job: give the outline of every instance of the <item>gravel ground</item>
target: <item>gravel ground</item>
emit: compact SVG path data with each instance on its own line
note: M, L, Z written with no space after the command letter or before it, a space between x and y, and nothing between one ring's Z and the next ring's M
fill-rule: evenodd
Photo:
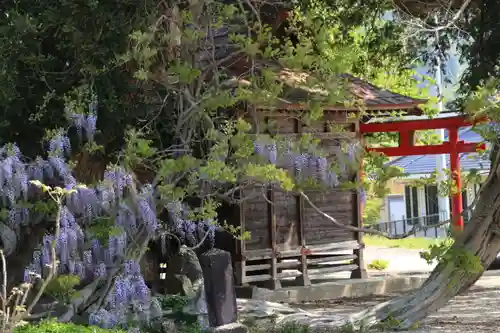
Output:
M413 333L467 333L500 332L500 271L488 271L469 292L455 298L444 308L425 319ZM430 272L434 267L427 264L419 255L420 250L413 250L397 248L385 248L367 247L365 251L365 259L366 265L377 259L389 260L389 268L383 272L369 271L369 276L392 275L421 275ZM294 308L304 310L308 312L327 317L332 316L337 317L352 314L399 295L389 295L387 296L375 296L362 298L334 300L309 304L297 304L291 306ZM285 305L274 304L270 307L277 306L276 311L284 314L296 311ZM261 312L268 312L270 304L251 305L250 307L260 308ZM334 278L349 278L349 273L344 276L339 273ZM242 308L239 313L254 316ZM266 315L259 318L265 320Z
M421 333L467 333L500 332L500 273L488 272L469 292L454 299L444 308L422 321L417 329L406 332ZM396 295L376 296L352 299L341 299L329 301L289 305L253 300L238 299L238 306L240 319L250 318L262 327L268 327L273 316L283 317L301 315L301 311L312 314L314 319L322 322L341 321L349 315L397 296ZM306 319L305 323L311 323L312 319Z
M500 332L500 272L489 272L466 294L458 296L449 303L449 305L429 317L422 322L417 330L411 331L415 333L463 333ZM390 295L386 296L376 296L363 298L335 300L311 304L298 304L293 306L311 312L327 316L330 315L348 315L397 296L398 295Z
M433 315L424 320L414 332L451 333L500 332L499 320L500 316L499 300L500 291L489 289L478 290L476 289L465 295L455 298L449 305ZM321 304L321 308L318 308L318 304L314 306L306 305L298 306L308 311L320 314L329 315L333 314L338 315L354 313L361 310L389 299L389 297L375 297L368 299L344 300Z

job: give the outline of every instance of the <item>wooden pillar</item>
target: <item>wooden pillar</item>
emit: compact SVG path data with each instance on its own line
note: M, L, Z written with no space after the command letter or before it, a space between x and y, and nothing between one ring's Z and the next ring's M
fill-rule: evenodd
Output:
M307 256L305 235L304 228L304 200L302 196L297 196L297 213L299 240L300 245L302 249L301 253L299 270L302 274L295 279L296 283L300 285L306 286L311 285L311 283L308 272L307 261Z
M357 269L351 272L351 278L361 279L368 278L367 272L365 267L364 256L364 244L362 238L362 233L354 232L354 237L357 241L360 247L352 252L356 257L354 263L359 266ZM364 203L360 199L360 193L359 189L354 191L352 196L353 204L353 218L352 225L355 227L363 227L363 219ZM356 180L361 182L363 179L363 155L360 158L360 166L359 170L356 175ZM360 140L361 145L363 148L363 138L359 128L359 123L355 123L355 131L357 135L358 140Z
M460 157L457 146L458 142L458 128L448 128L449 134L449 140L451 147L450 157L450 161L451 177L456 187L456 193L453 194L452 199L452 214L453 226L456 231L462 231L464 226L463 218L461 215L463 211L462 196L462 185L460 171Z
M363 220L365 206L365 202L359 200L359 227L361 227L364 225ZM361 184L363 184L364 176L365 176L364 173L363 169L364 167L363 158L360 159L359 172L359 180Z
M238 257L235 261L235 281L236 285L249 285L245 282L246 274L246 241L242 239L240 240L235 238L234 240L236 248L238 252ZM241 202L238 208L238 212L237 216L239 216L240 222L240 233L241 231L240 237L244 238L243 237L245 230L245 202ZM240 197L244 193L240 191Z
M279 255L277 243L277 233L276 216L274 204L275 203L274 194L274 189L270 185L267 192L268 206L268 218L269 216L268 224L270 236L270 244L272 251L272 255L270 261L271 268L270 269L271 281L267 282L269 289L281 289L281 284L279 274L278 265L279 259Z
M410 142L409 133L410 132L402 130L399 134L399 139L398 146L401 148L410 146Z
M304 223L304 199L301 195L297 195L296 198L297 212L298 234L298 238L302 251L301 251L299 271L303 274L295 278L295 282L299 285L307 286L312 284L311 283L308 272L307 261L306 240L305 236ZM300 134L302 132L301 125L300 121L295 120L295 132ZM328 132L328 124L325 120L324 128L324 132ZM297 177L298 176L296 171L294 167L294 176Z

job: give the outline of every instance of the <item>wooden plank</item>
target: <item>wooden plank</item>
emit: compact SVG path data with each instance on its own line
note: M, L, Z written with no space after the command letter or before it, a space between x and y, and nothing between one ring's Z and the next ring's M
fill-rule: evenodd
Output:
M347 265L341 265L334 267L329 267L314 269L309 270L310 275L322 275L326 274L342 272L349 271L354 271L358 269L358 265L354 264L351 264Z
M296 268L299 264L299 263L300 262L298 260L290 261L279 262L276 264L277 268L282 269L292 268ZM256 265L247 265L246 268L246 272L262 270L271 269L271 264L258 264Z
M335 251L353 250L360 248L360 244L356 241L345 241L341 242L334 243L328 244L308 245L305 252L310 252L310 254L327 255L334 254ZM265 259L270 259L272 255L272 249L268 248L267 249L251 250L246 250L246 257L247 261ZM281 251L279 246L278 247L280 258L284 259L290 257L297 257L301 255L301 248L294 249L290 250L285 250Z
M243 281L243 283L259 282L263 281L267 281L272 280L272 276L269 274L264 274L260 275L250 276L245 276L245 278Z
M320 246L324 245L326 241L330 240L331 242L338 243L343 242L345 241L353 238L353 236L352 232L343 232L335 233L330 230L331 231L325 231L321 234L320 235L316 235L308 236L309 241L308 242L308 248L311 248L313 246ZM324 252L330 252L328 251L321 251ZM338 250L334 250L335 252ZM320 254L322 253L317 253ZM324 253L327 254L329 253Z
M331 244L327 244L311 246L309 246L306 248L312 252L311 254L321 254L321 252L331 252L336 251L359 249L360 245L357 241L343 241L345 242L340 242Z
M313 259L307 259L307 264L310 265L314 265L332 262L336 262L343 261L353 260L357 258L357 256L353 254L348 254L350 255L342 255L330 257L317 258Z
M286 261L278 263L278 268L283 269L298 268L299 264L299 262L298 260L294 260L292 261Z
M356 116L359 112L359 109L353 110L340 109L338 110L324 110L324 119L331 122L340 124L344 123L357 122L358 120ZM261 112L257 112L260 114L269 114L269 109L277 110L269 117L275 119L286 118L290 119L299 120L300 117L303 110L297 109L281 109L273 107L267 107ZM257 111L260 111L259 108L257 107ZM350 114L355 116L349 116Z
M309 271L309 274L313 276L348 271L352 271L358 268L358 266L354 264L348 265L340 265L333 267L328 267L313 269ZM247 283L267 281L274 279L271 274L262 274L260 275L250 276L246 276L243 283ZM299 271L287 271L285 272L280 272L278 275L278 279L288 278L293 277L300 277L303 273Z
M281 279L285 278L298 277L302 276L302 272L298 271L285 271L287 272L282 272L279 274L279 278Z
M255 265L246 265L245 270L247 272L263 270L267 270L271 269L271 264L259 264Z
M331 268L339 267L353 264L357 266L356 264L351 261L353 260L348 260L350 261L338 262L329 262L321 264L310 265L308 266L309 270L319 270Z
M244 218L245 230L250 232L251 238L250 240L245 241L245 247L246 251L253 250L258 250L265 249L270 247L270 241L268 204L266 200L261 196L255 196L244 201L245 210L243 212Z

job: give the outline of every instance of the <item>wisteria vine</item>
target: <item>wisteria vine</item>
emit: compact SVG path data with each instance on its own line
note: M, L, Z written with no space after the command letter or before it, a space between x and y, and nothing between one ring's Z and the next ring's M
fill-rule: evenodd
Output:
M31 220L32 211L21 203L30 201L39 190L29 182L35 180L45 183L55 181L74 191L66 195L59 211L60 231L56 240L53 234L44 235L40 248L33 253L32 261L25 271L25 280L31 280L33 275L46 276L46 267L52 265L51 246L55 242L58 261L57 274L78 276L83 285L95 279L106 278L120 268L103 302L91 307L89 323L106 328L118 326L125 327L134 315L146 320L152 306L157 306L140 270L140 264L128 253L140 230L144 230L151 237L157 233L161 225L157 217L157 194L151 183L137 187L132 176L119 166L108 167L104 174L103 181L93 187L78 186L67 161L72 152L70 140L65 131L58 131L47 143L47 158L38 157L32 162L26 162L16 144L8 144L0 149L0 197L4 208L8 210L8 223L11 228L18 231ZM254 143L255 152L264 158L267 162L295 170L296 176L302 178L311 177L328 186L334 187L339 185L339 180L347 171L347 165L355 159L354 147L349 147L346 160L339 158L340 170L338 174L329 168L327 158L305 153L293 153L290 144L283 154L279 154L275 143L262 145ZM166 206L171 222L167 227L168 232L176 237L183 244L194 246L204 241L213 248L215 240L216 223L212 220L194 221L189 215L190 208L182 202L171 202ZM92 98L88 114L69 114L72 127L76 129L80 138L89 141L94 140L97 126L97 102ZM98 237L89 230L103 218L112 221L107 238Z
M327 157L316 156L306 152L301 152L297 153L293 151L291 142L286 143L283 154L278 154L277 144L274 142L265 144L254 141L254 153L262 157L266 163L270 163L288 169L293 169L297 179L302 179L311 178L315 180L319 183L331 187L337 187L340 183L341 178L345 176L348 172L349 166L355 162L357 152L355 143L348 145L346 155L342 152L340 147L336 146L333 151L337 157L338 164L338 173L329 167L329 163Z
M104 301L98 308L91 307L89 324L109 328L117 326L126 327L132 316L140 316L142 320L147 320L152 306L159 306L152 297L141 272L139 262L132 259L128 251L140 229L145 229L149 236L154 236L160 225L157 215L156 194L152 185L146 184L137 189L132 176L119 166L108 167L105 172L103 181L95 187L78 186L67 161L72 151L69 137L61 130L48 141L46 158L38 157L30 163L25 162L18 147L13 143L0 148L0 196L3 208L8 210L8 225L19 232L20 228L30 222L32 211L20 203L30 201L40 190L29 182L35 180L44 183L63 183L66 189L72 189L71 193L65 196L59 215L60 231L56 240L54 235L45 234L38 250L34 251L32 261L25 271L25 280L30 281L35 276L46 277L48 267L52 264L51 245L55 241L58 261L57 273L61 275L71 274L79 277L82 285L98 278L107 278L119 266L118 275L114 277L113 284ZM204 239L213 247L215 236L215 224L211 221L192 221L187 215L188 207L180 203L171 203L168 209L174 223L167 229L182 242L192 246ZM69 116L72 126L76 128L81 138L92 141L96 133L97 113L97 104L93 99L89 107L89 115L73 114ZM107 239L100 238L88 230L103 218L114 221Z

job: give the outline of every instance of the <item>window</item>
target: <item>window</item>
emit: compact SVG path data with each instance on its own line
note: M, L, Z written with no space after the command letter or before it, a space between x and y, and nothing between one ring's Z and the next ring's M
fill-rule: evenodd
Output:
M406 214L407 222L411 225L417 222L417 218L419 214L418 203L418 191L417 187L407 185L406 187L405 185L405 194Z
M419 188L412 186L405 186L406 210L406 215L408 220L408 224L413 225L418 222L418 217L425 217L422 223L427 225L434 224L439 222L438 186L434 185L426 185L425 187ZM419 191L423 191L423 195L420 199L424 202L419 202ZM419 206L426 210L422 214L419 208Z
M438 189L437 185L426 185L425 188L426 212L427 217L425 221L425 225L430 225L435 224L439 222L439 216L440 212L439 212Z

